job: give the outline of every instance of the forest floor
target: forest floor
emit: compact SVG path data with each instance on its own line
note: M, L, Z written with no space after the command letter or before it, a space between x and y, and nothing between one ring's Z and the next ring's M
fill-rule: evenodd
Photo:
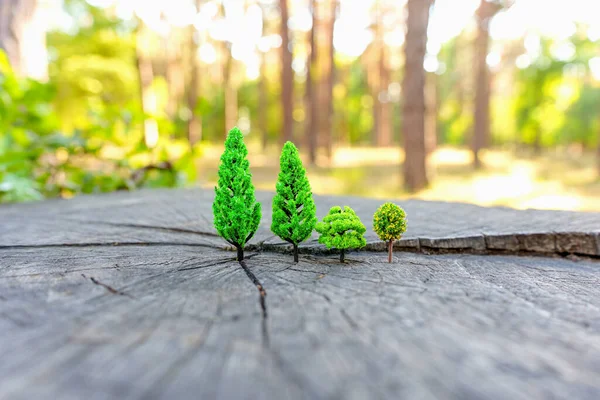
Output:
M432 173L429 188L412 195L401 189L401 177L403 154L400 148L388 148L353 147L336 149L331 162L320 156L317 166L306 168L314 192L318 194L347 195L380 198L415 198L431 200L463 202L487 206L507 206L519 209L527 208L586 211L600 211L600 179L597 174L595 153L570 153L565 150L549 151L537 156L521 152L499 149L486 151L482 154L483 168L475 172L471 165L471 153L467 148L443 147L435 151L430 160ZM248 148L254 185L261 190L273 190L279 169L279 149L274 146L265 153L251 144ZM214 186L222 147L208 145L200 161L200 177L202 186Z

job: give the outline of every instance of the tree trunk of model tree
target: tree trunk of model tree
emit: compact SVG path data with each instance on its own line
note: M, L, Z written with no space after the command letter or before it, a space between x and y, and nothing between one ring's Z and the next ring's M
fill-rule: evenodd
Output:
M423 67L426 48L428 20L431 2L427 0L408 0L408 11L405 47L405 68L403 82L403 128L405 157L404 164L404 182L407 189L411 191L419 190L427 186L428 182L426 163L425 130L425 71Z
M325 59L324 67L325 73L323 79L323 99L324 105L323 110L322 127L321 131L323 135L327 158L332 160L333 137L332 129L333 117L333 89L335 77L334 44L333 46L334 32L334 28L337 6L337 0L329 0L330 9L328 11L327 20L325 28L327 44L327 56Z
M17 75L44 81L47 80L47 58L45 16L41 14L38 0L0 0L0 48L5 52L12 67Z
M486 0L482 0L476 14L476 18L478 27L475 45L476 69L474 125L472 141L473 161L474 168L480 168L481 164L479 151L490 144L490 72L486 62L488 51L490 38L489 29L491 18L502 8L498 4Z
M279 0L281 17L280 34L282 40L281 51L282 53L281 58L282 62L281 83L282 88L281 93L281 97L283 116L283 134L282 138L283 142L293 140L293 81L292 58L292 53L290 47L288 23L289 16L287 0Z
M307 71L305 89L305 110L306 114L305 123L305 143L308 150L309 162L312 166L316 163L317 141L317 124L319 116L318 113L318 96L316 92L317 87L315 84L313 74L316 62L317 51L315 42L315 38L317 22L317 8L314 0L310 0L309 7L312 13L312 27L309 33L309 52L306 65Z
M197 115L196 110L198 102L200 81L198 59L199 40L196 40L197 31L193 24L189 27L190 31L190 43L191 55L190 60L191 64L190 77L190 83L187 95L187 106L191 113L190 117L187 124L187 136L191 147L202 139L202 125L201 116ZM199 13L202 0L196 0L196 8Z

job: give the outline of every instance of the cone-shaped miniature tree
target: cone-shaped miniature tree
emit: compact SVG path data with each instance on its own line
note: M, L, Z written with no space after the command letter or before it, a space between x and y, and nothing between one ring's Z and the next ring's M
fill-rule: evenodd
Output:
M243 140L243 133L235 126L229 133L225 142L225 149L222 155L218 173L218 183L215 189L216 195L213 203L214 225L219 235L236 248L238 261L243 260L245 244L252 238L258 227L261 217L261 205L255 201L254 188L251 180L252 176L249 170L249 162L246 158L248 152Z
M392 263L393 242L400 239L406 230L406 215L404 210L400 207L392 203L388 202L379 207L374 215L373 228L375 232L381 240L387 242L388 250L388 262Z
M273 211L271 231L283 240L293 245L294 262L298 262L298 244L307 239L311 234L317 222L315 205L313 199L310 185L296 147L293 143L288 141L283 148L280 159L280 171L276 187L276 193L272 205Z
M349 207L345 206L343 210L338 206L333 206L330 210L328 215L324 217L322 221L317 223L316 229L320 234L319 243L326 245L327 248L335 248L340 249L340 260L343 264L346 249L362 248L366 245L366 241L363 235L367 230L354 211Z

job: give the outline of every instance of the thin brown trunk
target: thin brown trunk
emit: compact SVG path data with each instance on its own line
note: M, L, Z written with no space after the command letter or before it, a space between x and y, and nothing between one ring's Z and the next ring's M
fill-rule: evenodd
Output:
M187 126L187 136L191 147L202 139L202 125L201 116L196 114L197 103L198 103L200 79L199 72L199 68L197 56L199 47L198 41L194 39L197 32L194 26L192 24L189 29L190 31L191 66L190 77L190 84L187 95L187 104L188 108L191 113ZM196 8L199 12L202 0L196 0Z
M47 66L46 27L44 15L41 14L38 0L0 0L0 47L6 54L13 70L18 75L45 81L48 76ZM24 37L27 31L27 38Z
M309 36L309 55L307 61L306 88L305 97L305 109L307 114L305 121L305 140L307 144L309 159L309 163L313 166L316 162L317 138L318 104L316 93L317 88L314 82L313 71L315 66L317 51L315 43L315 37L317 22L317 8L314 0L310 0L310 8L312 12L312 27Z
M294 243L293 246L293 248L294 262L297 263L299 262L299 252L298 245Z
M345 251L346 250L342 249L340 251L340 262L343 263L345 262Z
M244 259L244 249L242 247L238 246L236 247L237 253L237 261L243 261Z
M393 257L393 240L390 240L388 243L388 262L391 263L392 263Z
M488 146L490 142L490 72L486 62L488 51L490 38L489 29L491 19L500 9L498 5L486 0L482 0L477 13L477 25L478 23L477 37L475 43L475 51L476 67L474 124L472 141L473 161L474 168L481 168L480 153L481 149Z
M425 72L423 66L425 54L430 6L430 0L408 0L408 12L405 48L405 71L403 81L403 128L405 157L404 164L404 183L408 190L413 191L420 190L428 185L426 162L425 131Z
M292 58L292 53L290 48L289 33L287 24L289 17L287 0L279 0L281 16L280 34L282 40L281 53L282 66L281 81L282 89L281 94L281 98L283 113L283 130L282 141L288 141L293 140L293 81Z

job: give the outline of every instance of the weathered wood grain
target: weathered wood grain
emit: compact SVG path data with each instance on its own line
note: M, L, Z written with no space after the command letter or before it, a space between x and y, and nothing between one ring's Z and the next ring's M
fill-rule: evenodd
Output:
M212 227L212 191L200 189L143 191L96 196L82 196L66 201L56 200L39 203L10 205L0 208L0 219L4 228L0 231L0 246L17 246L94 243L99 244L180 244L201 245L226 248ZM559 211L517 210L505 208L486 208L465 204L408 200L399 202L408 212L408 229L403 239L394 245L397 250L425 251L448 250L477 253L488 251L522 253L600 255L600 213L579 213ZM354 208L367 228L367 250L377 251L384 249L372 229L372 215L383 200L343 197L316 196L317 213L320 219L334 205L348 205ZM257 197L263 206L263 221L251 244L253 249L283 250L289 248L270 232L272 193L258 192ZM316 232L311 239L301 245L304 252L318 252L324 250L317 242Z
M288 256L264 253L248 258L247 265L266 290L267 313L263 315L257 290L228 252L185 246L81 247L77 248L15 249L0 251L0 398L12 399L149 398L264 398L269 399L396 398L565 398L592 399L600 397L600 276L597 263L526 257L398 254L393 265L385 263L385 256L351 252L347 265L338 264L336 257L303 256L297 265ZM120 295L92 282L90 277L127 295Z
M600 264L597 260L465 254L509 251L517 253L598 255L598 214L523 211L415 201L405 203L410 220L406 239L395 244L398 250L454 253L441 255L396 252L393 264L388 264L384 245L369 235L370 252L350 252L344 265L311 239L297 265L268 231L270 215L269 194L260 193L265 219L251 250L243 269L213 232L210 211L212 193L200 190L125 193L0 207L0 399L196 399L396 399L401 398L600 399ZM323 216L332 204L348 204L358 212L367 226L380 200L317 197L318 215Z

